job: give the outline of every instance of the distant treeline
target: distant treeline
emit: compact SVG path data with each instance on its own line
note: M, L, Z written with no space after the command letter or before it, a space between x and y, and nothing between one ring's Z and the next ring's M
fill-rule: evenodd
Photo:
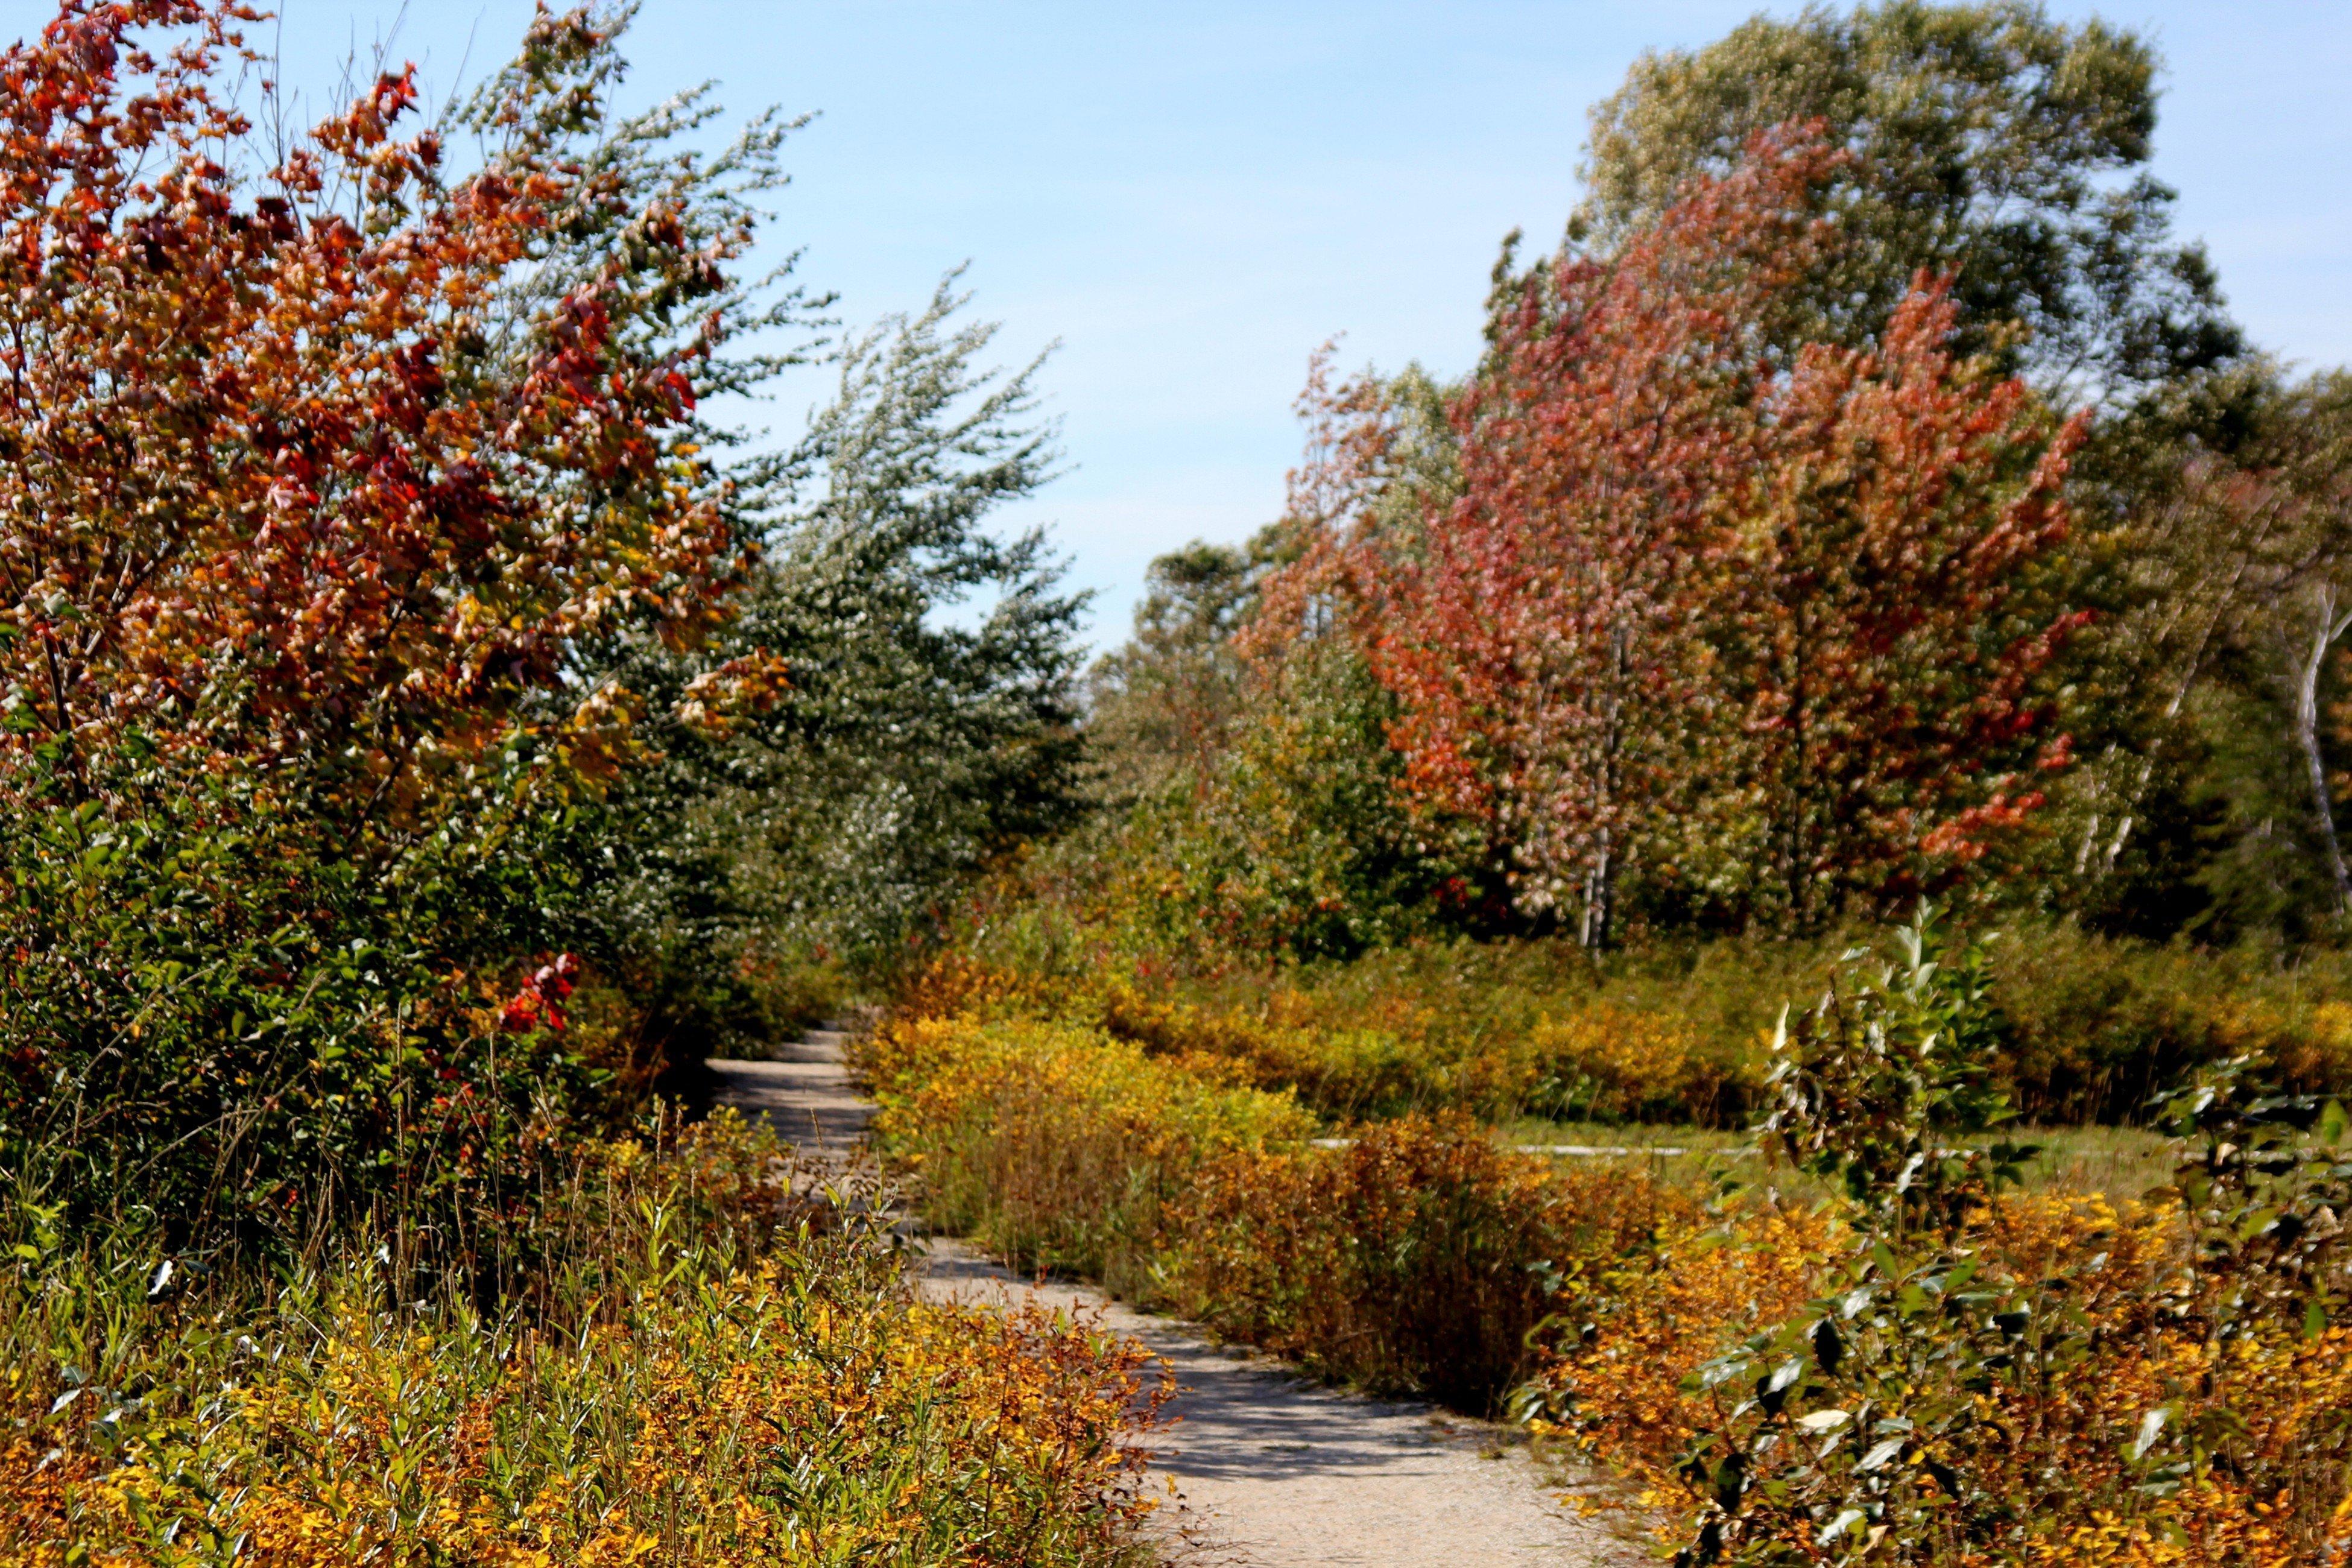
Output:
M2352 382L2333 371L2295 379L2241 340L2201 251L2169 234L2170 192L2148 176L2158 65L2143 40L2096 22L2062 26L2031 6L1894 5L1749 23L1705 49L1647 56L1593 114L1584 199L1556 253L1523 264L1514 237L1495 270L1477 367L1451 385L1414 370L1340 378L1320 356L1301 405L1309 437L1286 515L1244 548L1198 545L1157 563L1133 640L1093 670L1090 718L1130 876L1168 937L1265 954L1346 954L1416 931L1565 932L1595 948L1671 931L1802 935L1900 914L1923 897L2073 917L2106 934L2298 943L2338 933L2352 899L2334 817L2348 734L2342 638L2352 593Z

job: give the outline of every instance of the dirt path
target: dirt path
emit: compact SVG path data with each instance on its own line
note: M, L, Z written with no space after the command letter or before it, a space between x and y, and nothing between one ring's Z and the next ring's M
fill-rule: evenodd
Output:
M1107 1329L1139 1340L1170 1364L1181 1389L1171 1411L1181 1419L1155 1450L1153 1475L1171 1482L1179 1504L1170 1513L1165 1545L1171 1563L1257 1568L1348 1563L1396 1568L1482 1568L1487 1564L1558 1564L1570 1568L1641 1562L1640 1549L1556 1506L1525 1447L1509 1431L1412 1402L1380 1401L1309 1384L1266 1358L1220 1349L1180 1321L1137 1313L1084 1286L1024 1281L959 1241L928 1238L919 1288L929 1299L1087 1312ZM819 1030L775 1061L712 1061L720 1100L768 1116L805 1157L845 1163L855 1157L873 1109L859 1098L841 1064L839 1034Z

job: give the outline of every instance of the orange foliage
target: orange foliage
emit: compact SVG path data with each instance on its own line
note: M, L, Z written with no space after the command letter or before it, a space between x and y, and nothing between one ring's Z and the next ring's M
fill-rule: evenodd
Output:
M919 1172L935 1220L982 1239L1024 1266L1084 1271L1134 1297L1200 1317L1231 1338L1276 1348L1339 1378L1434 1394L1473 1412L1488 1410L1527 1367L1526 1333L1551 1305L1540 1266L1561 1258L1605 1258L1643 1245L1653 1226L1694 1206L1637 1168L1565 1171L1497 1147L1485 1128L1461 1115L1350 1125L1344 1147L1316 1144L1316 1125L1293 1099L1237 1084L1229 1057L1155 1055L1093 1026L969 1014L893 1018L860 1048L884 1106L885 1142Z
M2339 1562L2352 1542L2340 1446L2352 1405L2352 1330L2335 1327L2314 1338L2280 1324L2217 1342L2183 1320L2178 1310L2193 1289L2178 1209L2113 1208L2099 1199L2007 1199L1981 1216L1969 1246L1997 1279L2060 1281L2066 1310L2087 1333L2092 1354L2048 1384L1994 1384L1984 1395L1990 1425L2009 1436L2005 1448L1974 1456L1975 1483L2031 1501L2031 1521L2005 1546L1988 1542L1932 1559L1963 1568L2013 1564L2173 1568L2224 1561L2267 1568ZM1709 1360L1750 1333L1801 1317L1853 1242L1825 1213L1754 1213L1715 1227L1669 1226L1653 1253L1598 1279L1595 1304L1562 1329L1542 1377L1544 1429L1570 1436L1642 1482L1643 1502L1664 1514L1661 1534L1678 1538L1703 1497L1675 1468L1693 1435L1717 1426L1743 1387L1701 1388L1693 1375ZM2166 1496L2148 1495L2126 1453L2147 1412L2169 1405L2189 1424L2209 1412L2232 1411L2228 1455ZM1789 1542L1808 1561L1839 1560L1811 1541Z
M1677 1466L1696 1438L1738 1422L1744 1384L1704 1385L1700 1370L1752 1336L1809 1322L1825 1291L1843 1290L1867 1240L1841 1205L1804 1210L1751 1194L1715 1215L1631 1166L1549 1164L1509 1153L1466 1117L1341 1125L1343 1147L1314 1147L1296 1110L1242 1086L1304 1070L1319 1043L1330 1072L1350 1049L1300 998L1273 994L1260 1017L1213 1014L1113 982L1071 986L1038 975L998 975L965 954L935 968L918 991L957 1016L898 1018L881 1031L880 1076L898 1098L891 1137L965 1199L957 1217L991 1238L1055 1237L1055 1262L1115 1277L1118 1286L1331 1373L1485 1406L1522 1373L1517 1336L1541 1319L1542 1361L1523 1397L1541 1423L1633 1478L1665 1537L1684 1539L1711 1492ZM1961 1473L1997 1531L1906 1539L1900 1561L1961 1568L2070 1563L2160 1568L2227 1561L2264 1568L2341 1563L2352 1537L2345 1470L2352 1436L2352 1330L2278 1320L2217 1331L2209 1297L2231 1289L2225 1274L2196 1261L2181 1209L2051 1195L2004 1198L1975 1213L1951 1244L1986 1289L2029 1302L2062 1350L1978 1386L1943 1350L1986 1328L1926 1315L1884 1364L1899 1382L1904 1355L1916 1354L1918 1395L1974 1402L1967 1428L1918 1452ZM2200 1433L2206 1456L2167 1490L2129 1451L2150 1412L2164 1409L2169 1433ZM1746 1546L1786 1548L1790 1563L1843 1561L1802 1523L1754 1503ZM1620 1036L1601 1028L1591 1041L1548 1040L1545 1050L1609 1073ZM1672 1071L1671 1045L1655 1041L1622 1065L1629 1091L1643 1060ZM1776 1474L1765 1464L1747 1479L1749 1497L1767 1498ZM982 1191L1021 1194L1019 1215L973 1197ZM1413 998L1381 1016L1407 1034ZM1066 1021L1048 1026L1021 1021L1044 1007ZM1246 1099L1272 1113L1239 1120L1232 1110ZM1104 1239L1116 1234L1122 1254L1108 1271Z
M1671 1458L1704 1415L1681 1382L1727 1343L1791 1316L1812 1294L1837 1233L1833 1224L1818 1214L1785 1210L1747 1219L1724 1229L1710 1228L1691 1215L1661 1233L1654 1250L1589 1279L1593 1307L1562 1328L1566 1341L1553 1350L1544 1381L1550 1414L1538 1429L1571 1434L1614 1460Z
M518 85L490 130L487 166L451 179L436 132L394 133L419 101L412 70L381 76L262 171L230 167L253 128L215 84L252 13L234 0L122 0L65 5L39 37L0 55L0 309L6 342L0 397L0 689L12 694L11 749L59 740L86 753L132 730L202 755L311 760L347 805L398 814L429 784L482 752L528 694L554 689L576 644L636 624L680 639L710 624L735 559L730 534L688 437L697 365L724 335L719 313L658 353L640 353L635 324L656 275L680 305L717 291L746 234L698 241L660 204L635 216L630 253L536 302L516 294L518 272L547 262L570 211L607 198L596 173L549 155L532 83ZM626 746L631 699L602 687L568 694L564 744L574 765L593 774ZM541 13L528 47L551 60L592 46L585 21ZM138 37L162 27L186 31L160 59Z

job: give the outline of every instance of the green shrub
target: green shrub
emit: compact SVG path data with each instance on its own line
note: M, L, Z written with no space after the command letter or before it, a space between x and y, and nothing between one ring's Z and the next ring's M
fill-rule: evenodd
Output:
M499 1186L528 1179L549 1138L575 1115L594 1125L602 1074L563 1046L562 996L571 979L527 957L482 963L482 953L528 954L566 875L559 868L532 874L527 848L546 820L530 795L533 765L515 755L508 781L488 781L490 800L384 866L363 868L320 837L302 811L234 773L198 782L129 769L95 799L62 785L17 793L18 811L0 843L0 1164L26 1200L54 1206L72 1227L153 1227L173 1245L316 1247L331 1230L392 1202L446 1233L463 1206L496 1211Z

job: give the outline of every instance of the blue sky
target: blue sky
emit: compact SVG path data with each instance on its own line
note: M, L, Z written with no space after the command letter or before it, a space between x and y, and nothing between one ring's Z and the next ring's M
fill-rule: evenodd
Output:
M1584 113L1643 47L1704 43L1758 8L1740 3L1210 3L1157 6L929 0L809 4L646 0L630 46L633 100L714 77L730 105L821 112L796 142L776 234L805 250L803 279L837 292L851 324L922 303L940 272L968 258L977 310L1003 321L1005 359L1061 341L1042 381L1061 417L1070 471L1013 521L1048 522L1096 602L1097 640L1118 640L1150 557L1194 537L1237 540L1274 515L1297 438L1289 408L1314 346L1344 332L1344 360L1460 371L1475 350L1478 304L1499 237L1514 226L1548 246L1572 205ZM2169 65L2155 169L2180 191L2180 228L2207 240L2235 311L2261 344L2312 365L2352 362L2352 5L2294 0L2191 5L2124 2L2097 11L2154 34ZM289 81L323 87L347 47L387 34L438 89L493 66L512 48L529 0L286 0L283 39ZM0 0L30 30L49 11L45 0Z

